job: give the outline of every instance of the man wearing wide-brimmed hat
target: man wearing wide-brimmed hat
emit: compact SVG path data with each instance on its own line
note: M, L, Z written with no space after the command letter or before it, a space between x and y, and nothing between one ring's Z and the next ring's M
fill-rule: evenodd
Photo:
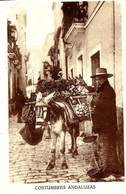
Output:
M108 78L112 77L113 75L114 74L107 73L107 69L105 68L97 68L96 70L96 74L89 77L94 78L95 78L97 90L98 88L98 87L104 83L107 79Z
M94 110L92 115L93 119L93 132L98 134L99 139L97 147L98 145L98 150L95 154L96 160L97 160L100 172L100 176L103 177L109 176L109 175L117 173L118 169L118 163L116 151L116 136L117 126L116 105L116 97L114 89L113 89L109 83L108 78L112 77L113 75L109 73L107 73L107 69L105 68L97 68L96 71L95 75L90 76L95 79L96 86L95 91L95 95L92 101L92 105L94 106Z

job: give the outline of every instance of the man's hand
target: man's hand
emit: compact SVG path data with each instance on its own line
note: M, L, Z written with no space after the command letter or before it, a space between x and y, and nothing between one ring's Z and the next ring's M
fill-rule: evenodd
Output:
M93 95L88 95L86 99L87 99L87 103L90 104L93 98Z

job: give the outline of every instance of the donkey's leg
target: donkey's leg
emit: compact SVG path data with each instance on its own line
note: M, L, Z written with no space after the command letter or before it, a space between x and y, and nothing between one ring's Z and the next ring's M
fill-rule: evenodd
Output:
M73 133L74 143L74 147L73 151L74 155L78 155L77 144L77 138L79 135L79 123L75 123L73 127L73 125L71 126L73 129Z
M74 155L78 155L77 144L77 138L76 129L73 129L73 143L74 141L73 146L73 153Z
M71 128L69 131L71 139L71 148L69 149L69 153L72 153L73 158L75 156L73 155L78 155L77 144L77 138L78 134L76 133L76 129L75 128Z
M56 155L55 157L56 152L56 148L57 138L57 134L54 132L52 132L52 139L51 152L51 156L50 161L46 169L49 170L50 170L55 167L55 163Z
M50 128L48 124L46 127L46 134L45 139L51 139L51 137Z
M60 145L61 159L61 169L67 169L68 167L66 162L65 153L65 138L66 132L62 131L60 133Z
M73 133L73 129L70 129L69 132L71 140L71 145L68 151L70 153L74 152L73 151L74 143Z

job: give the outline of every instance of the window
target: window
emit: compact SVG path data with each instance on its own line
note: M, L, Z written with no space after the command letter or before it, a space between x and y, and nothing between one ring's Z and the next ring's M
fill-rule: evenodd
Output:
M97 52L93 55L91 57L91 65L92 75L94 75L96 71L97 68L100 67L100 51ZM93 78L92 80L92 85L96 84L95 83L95 81Z

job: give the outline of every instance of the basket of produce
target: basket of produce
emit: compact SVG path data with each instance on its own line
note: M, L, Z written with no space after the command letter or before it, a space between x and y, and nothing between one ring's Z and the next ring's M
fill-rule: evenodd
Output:
M71 108L79 120L88 119L89 119L90 115L90 107L91 109L89 102L87 101L87 97L89 94L89 92L86 87L85 84L84 79L83 81L82 77L75 77L77 78L72 78L57 80L47 80L49 81L44 80L40 80L37 85L37 92L41 92L43 97L44 97L54 92L53 99L54 101L58 100L62 100L62 99L68 103L71 107Z
M89 107L86 100L87 96L85 95L81 96L71 96L69 102L71 106L73 109L73 110L77 117L81 118L82 117L88 117L89 113Z
M96 135L91 135L93 136L88 136L83 138L83 141L86 143L91 143L96 141L97 137Z
M83 81L79 78L73 78L71 79L52 80L40 80L37 85L37 89L36 87L37 92L41 92L43 95L43 97L48 95L53 92L55 92L54 99L59 99L64 98L62 99L67 99L72 96L83 95L85 95L86 92L88 92L84 85L81 82Z

